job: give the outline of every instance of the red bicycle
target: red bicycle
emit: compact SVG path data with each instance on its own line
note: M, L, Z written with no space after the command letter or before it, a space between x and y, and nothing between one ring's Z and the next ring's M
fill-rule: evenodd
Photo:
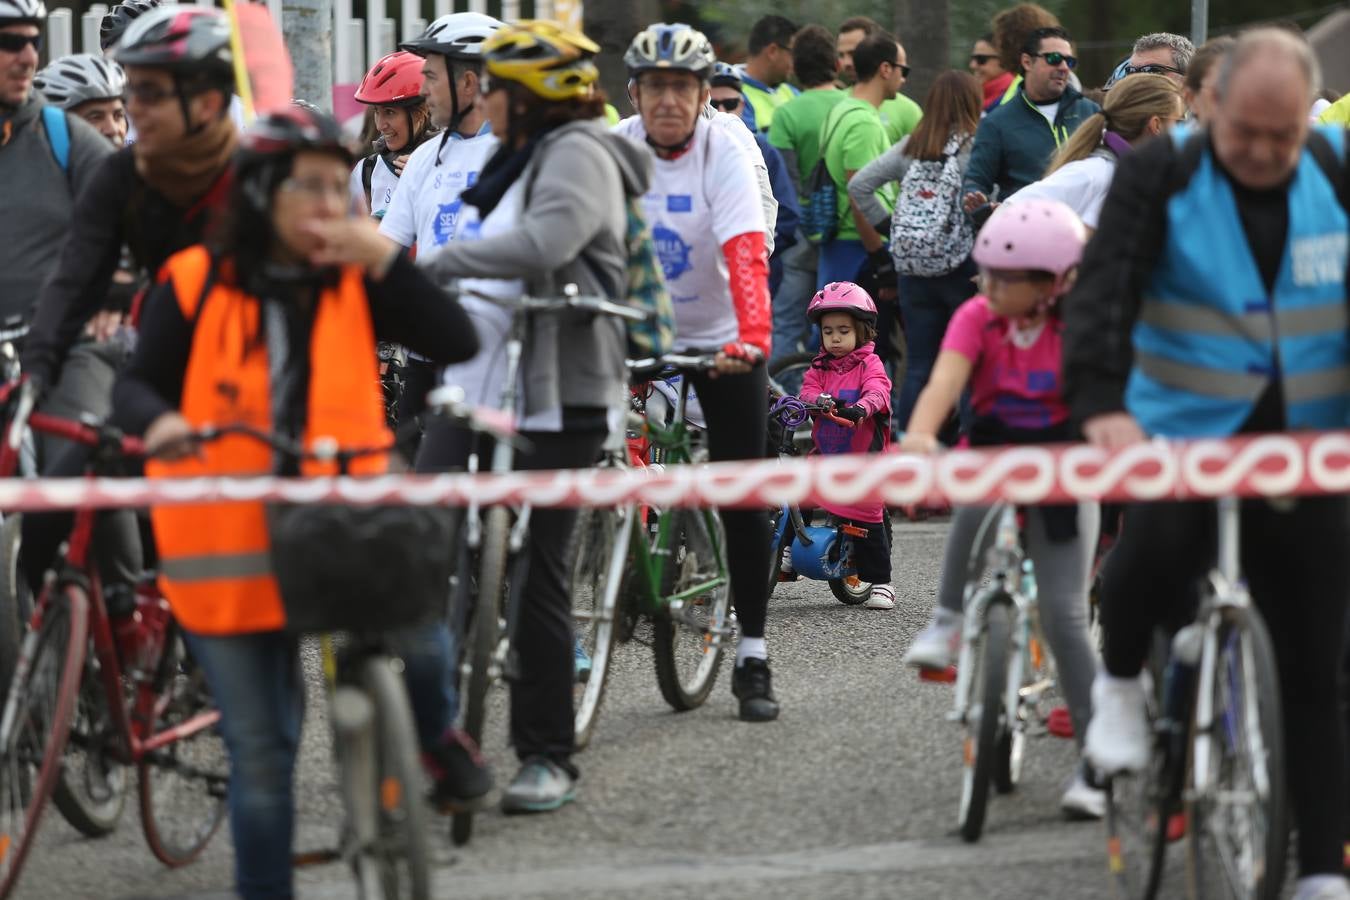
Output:
M107 832L117 820L127 791L121 767L136 766L140 812L148 845L158 860L171 867L187 864L198 856L224 819L229 764L204 674L192 660L167 603L150 579L137 587L135 611L116 623L109 617L97 569L90 557L95 510L78 509L69 538L37 597L20 650L0 723L0 899L13 891L35 839L47 799L52 796L71 823L87 833ZM0 386L0 402L13 410L6 439L0 447L0 472L10 472L25 427L92 447L91 467L95 472L114 461L143 454L141 442L107 426L66 420L34 412L34 395L26 382ZM92 831L80 827L79 817L88 816Z

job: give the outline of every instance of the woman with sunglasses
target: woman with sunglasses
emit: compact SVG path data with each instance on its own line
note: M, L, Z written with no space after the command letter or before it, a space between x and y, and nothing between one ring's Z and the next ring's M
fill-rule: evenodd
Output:
M988 33L974 42L968 64L969 72L980 81L983 94L982 110L988 111L996 106L1007 91L1013 80L1014 76L1012 72L1005 70L994 46L992 33Z

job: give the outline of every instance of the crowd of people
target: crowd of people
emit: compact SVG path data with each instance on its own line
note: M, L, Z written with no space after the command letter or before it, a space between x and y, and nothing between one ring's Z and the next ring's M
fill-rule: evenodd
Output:
M13 185L0 226L0 321L27 323L21 366L51 413L112 419L147 442L147 475L313 473L237 436L197 448L191 436L205 425L238 422L300 439L332 435L345 447L400 446L418 473L462 470L476 440L465 428L423 413L436 383L458 385L475 405L500 397L511 314L499 301L578 290L628 303L632 222L647 230L673 311L675 351L716 355L713 370L692 374L712 461L763 457L771 368L799 352L813 355L800 396L835 405L812 429L818 453L938 452L946 444L996 445L1077 440L1113 449L1145 440L1346 427L1350 420L1350 314L1346 313L1350 102L1325 91L1309 44L1288 28L1258 28L1195 46L1179 34L1144 34L1100 88L1079 82L1073 36L1045 9L1027 2L1000 12L971 44L968 70L940 72L920 104L903 92L910 70L901 38L866 17L828 28L767 15L749 31L744 62L731 66L694 27L660 22L637 33L624 56L628 96L614 106L599 88L596 43L554 23L449 13L371 67L356 92L377 136L355 153L336 122L303 99L242 126L228 18L215 9L123 0L102 21L102 52L40 62L44 0L0 0L0 170ZM219 705L231 766L229 805L241 896L290 897L295 768L303 684L271 564L262 503L154 509L152 543L129 510L99 516L96 554L111 616L129 612L140 573L153 566ZM1184 623L1216 548L1211 505L1131 504L1122 513L1084 504L1034 510L1025 524L1046 634L1082 755L1059 802L1070 817L1101 818L1107 803L1098 775L1142 769L1150 749L1141 666L1155 625ZM1276 646L1299 869L1297 900L1349 899L1350 793L1346 717L1350 510L1342 497L1244 503L1243 567ZM576 510L533 510L509 721L518 769L501 794L506 813L549 812L577 796L572 685L586 660L574 637L566 555ZM628 379L624 325L611 317L540 315L525 337L517 417L530 449L515 456L520 469L588 468L622 419ZM451 630L441 620L397 635L435 805L452 810L481 806L495 780L477 745L458 728ZM739 633L731 686L744 722L778 718L768 640L769 513L725 510L726 552ZM945 669L959 650L967 563L985 510L955 509L932 620L904 653L912 666ZM891 513L876 502L828 506L833 520L855 526L854 559L871 610L893 610ZM68 514L24 518L23 568L36 591L71 523ZM1101 574L1102 648L1088 639L1088 589L1101 530L1120 534ZM45 475L83 473L88 451L54 444L41 452ZM385 408L379 360L404 357L396 415ZM393 454L365 459L362 474L394 466Z

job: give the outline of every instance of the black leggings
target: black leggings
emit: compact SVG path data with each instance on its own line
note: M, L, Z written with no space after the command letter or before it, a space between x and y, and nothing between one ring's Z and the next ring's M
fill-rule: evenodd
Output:
M520 662L519 678L511 683L510 732L519 759L543 755L576 774L569 757L575 749L573 699L575 672L572 607L569 591L570 568L566 555L578 510L569 508L535 508L531 513L526 583L514 643ZM516 452L516 470L587 468L596 462L605 438L604 431L564 432L527 432L522 435L531 443L532 453ZM430 419L417 459L417 472L436 472L463 469L473 444L472 435L437 418ZM491 458L491 443L485 441L481 457L484 469Z
M767 438L767 370L761 364L745 375L695 376L690 378L706 418L709 453L712 461L758 459L764 457ZM761 509L721 510L725 531L732 596L742 635L761 639L765 633L768 597L768 582L765 575L769 568L770 548L769 512Z
M1241 565L1253 597L1270 631L1279 670L1289 784L1298 839L1301 875L1341 873L1347 801L1346 723L1340 708L1347 609L1350 604L1350 506L1344 498L1301 499L1290 513L1276 512L1266 501L1247 501L1242 506ZM1215 562L1217 519L1213 503L1129 505L1120 537L1105 566L1101 596L1106 670L1117 678L1138 676L1155 625L1180 626L1194 613L1197 583Z

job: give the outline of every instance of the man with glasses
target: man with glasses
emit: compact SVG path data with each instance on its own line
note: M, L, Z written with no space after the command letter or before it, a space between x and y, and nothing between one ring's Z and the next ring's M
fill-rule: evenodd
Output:
M748 126L759 132L769 132L775 110L791 100L799 92L787 82L793 72L792 43L797 26L783 16L769 15L754 23L748 39L749 58L737 69L742 81L742 91L748 103L741 113Z
M840 26L837 38L837 50L839 66L839 83L846 88L854 86L858 78L854 61L854 54L859 44L866 38L882 32L882 27L875 21L863 15L845 20ZM922 110L917 102L898 92L898 87L896 95L882 103L879 112L889 140L893 144L914 130L922 116ZM893 37L898 47L897 59L900 66L900 87L904 84L909 72L906 53L898 38Z
M1134 44L1131 55L1122 71L1122 77L1141 73L1165 75L1180 85L1184 79L1195 50L1193 43L1185 37L1169 33L1152 33L1140 37Z
M1081 122L1099 110L1099 106L1083 96L1069 84L1069 74L1077 63L1066 31L1059 27L1045 27L1031 32L1020 58L1023 79L1014 98L989 112L979 125L963 184L965 210L980 220L989 213L991 198L1005 199L1028 184L1039 180L1056 149L1075 131Z

